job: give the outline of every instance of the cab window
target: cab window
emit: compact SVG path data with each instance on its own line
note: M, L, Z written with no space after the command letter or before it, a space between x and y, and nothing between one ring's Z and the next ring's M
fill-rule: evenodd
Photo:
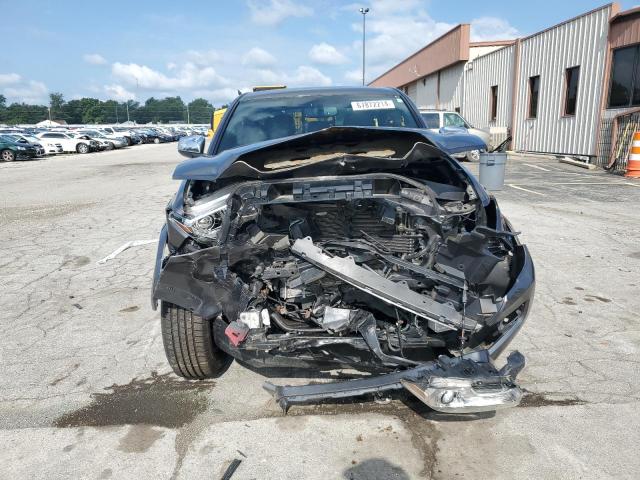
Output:
M465 121L461 116L455 113L443 113L444 120L444 127L450 127L469 128L468 124Z
M421 115L427 125L427 128L432 129L439 129L440 127L440 117L439 113L422 113Z

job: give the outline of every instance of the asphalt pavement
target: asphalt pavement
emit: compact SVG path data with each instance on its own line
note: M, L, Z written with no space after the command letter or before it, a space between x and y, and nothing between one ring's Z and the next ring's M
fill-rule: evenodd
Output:
M561 164L552 159L527 158L508 161L505 189L496 193L502 208L530 248L536 266L537 291L528 322L511 346L527 356L527 366L518 380L528 392L520 408L473 416L442 416L403 394L388 399L293 407L285 417L262 386L266 374L233 364L222 377L207 382L186 382L172 374L164 357L158 314L151 310L149 297L155 245L147 242L127 249L105 264L96 263L128 242L155 240L164 221L162 211L177 187L170 174L180 159L175 144L142 146L97 154L65 156L0 165L0 300L2 345L0 349L0 478L62 479L89 478L185 479L220 478L235 459L241 461L231 479L506 479L523 478L568 479L636 479L640 470L640 386L640 294L640 181ZM269 378L273 383L304 383L308 378Z

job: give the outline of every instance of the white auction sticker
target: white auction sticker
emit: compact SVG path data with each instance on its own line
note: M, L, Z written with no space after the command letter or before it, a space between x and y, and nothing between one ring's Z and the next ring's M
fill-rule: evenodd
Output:
M351 102L351 106L354 111L373 110L386 109L394 109L396 104L391 100L369 100L365 101L359 101Z

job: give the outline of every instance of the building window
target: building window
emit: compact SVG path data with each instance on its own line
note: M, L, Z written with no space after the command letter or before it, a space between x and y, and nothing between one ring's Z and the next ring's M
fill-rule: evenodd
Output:
M634 46L616 49L613 54L608 107L613 108L626 107L640 105L640 74L639 49L638 44Z
M498 86L496 85L491 87L490 100L490 121L496 121L497 115L498 92Z
M539 95L540 75L529 78L529 107L528 118L537 118L538 102Z
M565 69L565 96L564 115L569 116L575 115L577 106L577 97L579 77L580 67L578 66Z

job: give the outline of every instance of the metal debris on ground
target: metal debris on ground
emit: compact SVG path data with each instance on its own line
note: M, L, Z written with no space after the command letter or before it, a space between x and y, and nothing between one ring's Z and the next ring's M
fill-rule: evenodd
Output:
M96 262L99 266L107 263L108 261L113 259L121 253L129 248L139 246L155 243L158 242L155 240L136 240L130 241L124 244L107 256Z
M238 459L234 459L229 466L223 475L221 480L229 480L232 476L242 461L242 460Z

